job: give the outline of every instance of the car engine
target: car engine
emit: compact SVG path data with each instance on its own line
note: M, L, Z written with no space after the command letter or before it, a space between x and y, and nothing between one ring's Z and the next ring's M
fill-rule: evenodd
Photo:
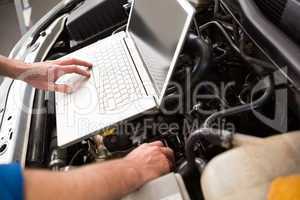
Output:
M34 113L32 117L28 149L26 159L26 167L50 169L54 171L66 171L95 162L103 162L124 156L141 144L156 141L162 141L164 145L173 149L176 159L176 166L174 171L182 176L191 199L201 199L200 182L201 173L209 160L231 148L236 134L240 133L251 136L265 137L299 129L299 109L297 91L296 87L290 79L284 64L277 61L254 34L256 29L248 30L245 26L247 19L238 1L214 0L189 0L198 10L176 67L176 72L168 89L168 94L165 98L163 109L155 113L148 113L137 118L123 122L100 132L96 135L66 148L59 148L57 144L55 109L55 94L50 92L36 91L33 109L47 111ZM117 32L125 29L132 1L120 0L89 0L83 1L77 0L68 6L59 16L66 15L66 21L63 29L46 56L45 60L55 60ZM41 37L43 30L40 30L32 40L32 45ZM278 121L266 120L279 117Z

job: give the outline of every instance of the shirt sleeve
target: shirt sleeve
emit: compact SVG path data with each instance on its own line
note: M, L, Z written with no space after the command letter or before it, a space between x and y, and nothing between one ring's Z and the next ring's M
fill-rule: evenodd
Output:
M8 165L0 165L0 199L7 200L23 200L24 194L23 187L24 185L24 181L22 173L22 169L20 165L18 164L10 164Z

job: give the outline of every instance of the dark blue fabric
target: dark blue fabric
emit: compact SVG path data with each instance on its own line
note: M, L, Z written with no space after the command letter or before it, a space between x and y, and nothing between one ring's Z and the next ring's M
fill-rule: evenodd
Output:
M23 188L24 181L22 173L22 169L20 165L18 164L10 164L8 165L0 165L0 200L22 200L24 196L23 197L24 193Z

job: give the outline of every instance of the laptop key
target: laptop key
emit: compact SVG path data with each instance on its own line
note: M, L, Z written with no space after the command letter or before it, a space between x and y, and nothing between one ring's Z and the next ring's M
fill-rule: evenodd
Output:
M104 48L99 49L96 53L96 58L97 63L95 65L98 70L93 70L94 76L96 80L96 85L98 97L104 103L100 103L99 107L100 111L111 111L120 108L124 105L130 104L136 98L135 96L141 96L143 93L134 86L139 84L135 78L134 73L129 63L130 63L126 55L125 50L121 41L116 40L106 41L106 45L101 46ZM131 98L133 94L135 98Z
M107 110L111 111L112 110L115 108L115 101L113 99L109 99L108 102Z

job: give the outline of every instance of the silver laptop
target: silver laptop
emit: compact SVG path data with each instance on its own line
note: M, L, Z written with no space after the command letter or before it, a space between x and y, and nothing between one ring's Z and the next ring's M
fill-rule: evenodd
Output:
M77 51L67 56L86 60L93 63L92 76L88 81L81 76L73 74L69 74L60 78L56 83L73 85L77 90L71 94L66 94L56 93L56 112L58 145L63 147L72 144L96 134L102 130L151 110L158 109L162 103L168 85L173 72L195 12L193 7L189 4L187 0L135 0L132 6L126 30L115 34Z

